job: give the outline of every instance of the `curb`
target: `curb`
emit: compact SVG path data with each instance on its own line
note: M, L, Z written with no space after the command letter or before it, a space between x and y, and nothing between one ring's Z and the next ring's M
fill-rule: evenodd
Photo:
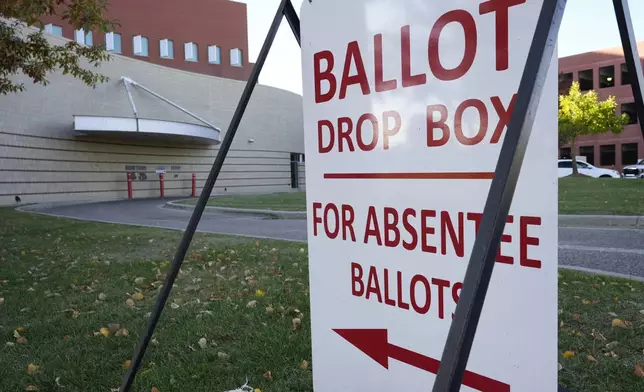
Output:
M308 214L304 211L282 211L276 210L254 209L244 209L225 207L220 207L206 206L205 212L222 212L235 214L252 215L261 215L276 219L306 219ZM195 206L182 204L181 202L188 199L166 202L163 208L193 211Z
M559 215L559 227L606 227L621 228L644 229L644 216L621 216L599 215Z

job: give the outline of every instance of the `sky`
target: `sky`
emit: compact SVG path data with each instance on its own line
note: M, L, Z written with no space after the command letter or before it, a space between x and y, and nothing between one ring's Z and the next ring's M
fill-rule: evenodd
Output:
M621 45L617 24L615 20L612 0L568 0L559 36L559 57ZM260 78L260 83L280 88L302 94L300 50L287 23L283 21ZM280 0L238 0L248 5L249 56L251 63L256 60ZM628 0L636 38L644 41L644 0ZM292 0L294 7L299 12L302 0Z

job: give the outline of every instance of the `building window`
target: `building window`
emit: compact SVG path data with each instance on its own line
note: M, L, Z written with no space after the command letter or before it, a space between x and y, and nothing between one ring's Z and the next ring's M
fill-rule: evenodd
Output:
M567 92L570 88L572 84L573 80L573 74L571 73L564 73L559 75L559 88L560 90L564 90Z
M62 27L57 25L50 24L46 24L44 28L46 33L55 36L61 36L62 38L63 34Z
M631 80L630 73L626 64L624 63L625 64L621 64L621 84L623 85L627 85L631 84Z
M608 66L599 68L599 88L609 88L615 86L615 67L612 65Z
M628 165L637 164L638 160L638 143L627 143L621 145L622 155L622 165Z
M586 162L587 162L592 165L594 165L594 146L581 146L580 149L580 155L586 158Z
M572 157L571 148L569 147L563 147L561 148L560 149L560 159L571 159Z
M160 57L166 59L174 59L174 45L173 40L166 39L162 39L161 41L160 39Z
M105 39L106 45L106 50L113 53L122 53L121 36L121 35L117 33L109 32L110 33L106 33Z
M628 124L637 124L638 120L636 109L634 103L626 103L621 105L621 113L623 114L627 114L629 118Z
M198 62L198 48L197 44L190 42L184 44L184 57L185 61Z
M218 45L208 46L208 62L211 64L221 64L221 49Z
M230 50L230 64L233 66L238 67L242 67L243 65L243 53L241 49L235 48Z
M600 165L605 166L611 166L615 165L615 145L601 145L600 148Z
M593 79L593 71L594 70L590 69L588 70L584 70L579 72L579 82L581 91L586 91L591 90L594 88Z
M92 46L93 44L93 35L91 31L86 34L85 35L84 29L78 29L80 30L75 30L74 37L75 41L79 44L88 46Z
M143 36L138 35L133 37L133 49L134 55L141 56L147 56L149 55L148 46L148 38Z

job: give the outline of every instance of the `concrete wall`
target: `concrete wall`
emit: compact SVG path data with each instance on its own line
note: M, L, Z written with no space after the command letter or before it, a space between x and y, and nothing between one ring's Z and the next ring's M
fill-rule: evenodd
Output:
M134 117L120 77L127 76L193 112L222 129L222 140L244 86L243 82L181 71L121 56L115 56L99 70L111 79L94 90L71 77L58 74L50 75L48 86L33 85L28 78L20 76L28 90L24 92L0 97L0 204L13 204L16 195L24 202L121 199L127 197L126 172L134 167L136 173L144 173L148 180L134 180L134 198L157 197L159 193L158 178L155 173L157 166L166 168L166 196L190 196L192 172L197 174L198 191L202 187L218 150L217 146L150 140L82 136L73 131L73 115L92 115ZM304 153L301 96L271 87L257 86L225 164L215 193L281 192L298 190L291 188L290 153ZM135 89L133 93L140 117L195 123L199 122L143 91ZM300 190L305 189L304 164L300 164ZM62 43L63 39L50 37L51 42Z

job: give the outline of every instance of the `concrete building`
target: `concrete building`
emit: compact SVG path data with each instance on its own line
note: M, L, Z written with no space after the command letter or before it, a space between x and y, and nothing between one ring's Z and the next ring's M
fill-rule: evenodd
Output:
M201 190L246 82L172 68L132 56L114 54L98 71L111 79L94 89L71 77L57 73L49 76L49 86L34 85L28 78L24 80L27 91L0 97L0 205L15 204L18 197L23 202L123 199L127 197L127 172L133 176L133 198L159 197L159 172L165 172L165 196L191 196L191 176L196 173L198 193ZM297 94L265 86L257 86L216 186L215 193L281 192L302 190L305 185L302 98ZM47 36L51 43L65 44L65 37Z
M631 77L626 67L622 47L617 47L565 57L559 59L559 93L566 93L573 81L579 81L582 91L595 90L601 99L605 99L609 96L614 96L618 104L618 114L625 113L629 115L631 122L620 135L609 132L598 135L583 136L576 140L576 151L571 151L570 145L561 146L559 154L561 158L570 158L574 152L578 156L585 156L588 162L595 165L620 171L623 166L636 163L639 158L644 158L644 142L634 106L634 100L630 83ZM640 54L644 54L644 42L638 44Z
M41 19L48 33L64 37L88 45L106 45L106 49L111 52L178 69L239 80L247 80L253 64L248 62L247 57L248 50L247 11L246 4L228 0L135 0L109 0L109 4L105 17L109 20L118 22L113 31L107 34L96 31L88 32L76 30L58 16L46 16Z

